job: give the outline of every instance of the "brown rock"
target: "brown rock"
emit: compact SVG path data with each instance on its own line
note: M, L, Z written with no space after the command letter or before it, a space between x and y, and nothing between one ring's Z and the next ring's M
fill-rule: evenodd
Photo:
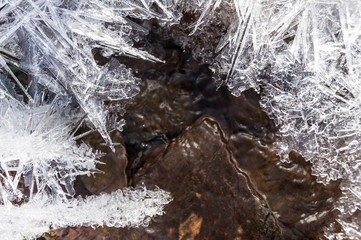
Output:
M165 147L136 174L133 180L135 185L143 181L149 187L157 185L161 188L171 192L174 199L165 209L166 213L163 217L156 218L146 232L147 238L154 239L276 239L279 233L275 220L266 203L250 184L246 176L235 167L234 162L221 135L221 131L216 122L209 118L203 118Z
M245 171L258 191L262 193L270 207L277 217L278 223L282 230L282 239L320 239L323 235L323 228L334 220L336 213L333 209L333 204L338 198L340 194L338 181L325 186L316 182L316 177L311 175L311 165L300 156L295 153L289 154L293 164L282 164L270 145L265 144L257 138L244 133L239 133L232 136L230 140L230 148L240 168Z
M78 228L71 230L56 231L52 239L125 239L130 240L171 239L185 240L196 239L279 239L280 230L272 213L266 203L251 184L247 176L236 167L235 161L228 150L220 129L216 122L210 118L202 118L176 138L170 143L158 148L143 167L133 178L134 185L144 182L148 188L157 185L163 189L170 191L174 199L165 209L165 215L155 218L148 228L127 229L99 228L93 231L88 228Z

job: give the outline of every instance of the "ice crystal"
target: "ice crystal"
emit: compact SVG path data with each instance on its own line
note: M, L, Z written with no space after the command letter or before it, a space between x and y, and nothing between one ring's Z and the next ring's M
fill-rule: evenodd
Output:
M92 196L86 199L77 199L57 204L49 203L48 198L42 197L35 201L23 204L20 206L12 206L10 207L0 206L1 213L0 218L0 238L17 240L26 239L33 239L50 230L69 226L90 226L95 227L99 226L120 227L131 227L148 226L151 218L155 216L163 214L163 208L171 199L168 193L160 189L148 190L144 187L140 187L136 189L127 188L122 191L118 190L110 194L104 194L97 196Z
M97 173L96 165L101 154L84 144L78 144L78 140L89 132L98 131L102 136L109 147L114 150L114 145L108 134L114 130L121 130L124 123L122 119L125 103L139 92L138 79L133 76L132 71L119 63L113 56L125 55L150 61L163 61L133 46L133 39L137 39L147 34L147 30L131 19L143 20L156 18L165 25L178 21L179 15L168 10L172 6L172 2L159 0L151 1L107 1L93 0L89 1L25 0L1 0L0 5L0 185L1 231L0 235L2 239L15 239L32 238L53 227L78 226L83 225L120 227L146 225L151 217L162 213L163 206L170 201L170 195L161 190L151 191L144 189L118 191L110 195L103 195L83 200L73 198L75 193L73 182L77 176ZM101 67L94 56L96 49L111 60ZM84 123L91 129L82 135L75 135L78 129ZM26 79L19 78L15 71L26 73Z
M0 184L1 198L3 204L7 205L11 202L30 201L38 195L44 194L44 191L49 192L53 195L55 201L63 201L68 196L74 195L73 182L77 176L96 172L95 165L98 157L89 146L82 144L78 146L72 138L72 130L80 119L79 114L73 114L74 110L69 108L69 102L59 97L54 98L51 104L31 107L15 99L0 88L0 135L2 136L0 140L0 176L2 184ZM28 194L24 195L25 188ZM21 187L24 191L20 191Z
M110 194L103 194L99 196L92 196L85 199L73 199L74 193L73 182L77 176L97 172L95 165L100 155L85 144L78 145L74 139L74 135L77 125L84 119L66 98L55 97L50 103L37 106L30 106L15 98L7 92L0 88L0 144L0 195L1 199L0 232L0 239L32 239L53 228L57 228L69 226L108 226L112 227L139 226L146 226L153 216L163 214L162 207L171 200L169 193L159 189L150 191L143 187L132 189L119 190ZM43 102L37 96L33 98L38 102ZM18 206L14 203L23 203Z
M361 238L361 226L351 220L350 216L361 209L361 186L360 116L361 107L360 92L360 53L361 27L360 22L361 6L359 1L261 1L233 0L233 22L228 25L227 31L220 41L216 50L220 52L213 63L213 68L219 77L224 76L224 81L235 96L239 96L246 89L253 88L262 94L262 106L279 128L278 140L275 146L283 161L288 161L289 151L300 152L312 165L313 173L319 181L325 184L342 178L342 187L343 194L336 206L341 213L337 221L343 228L342 233L333 234L330 227L326 232L328 238ZM212 15L213 21L220 21L219 17ZM213 1L215 7L218 1Z
M157 18L161 21L169 23L177 20L177 15L167 10L171 6L171 2L155 1L159 9L157 11L150 8L154 1L103 1L98 0L88 1L59 1L41 0L37 1L29 0L9 1L3 0L1 4L0 20L2 18L2 26L0 30L0 47L2 54L0 58L0 65L10 73L7 62L19 66L30 75L34 84L42 84L50 90L56 93L67 93L75 98L86 114L88 118L103 137L107 144L112 148L112 142L108 133L115 129L121 129L125 122L121 118L123 111L124 101L133 97L138 93L137 79L133 77L132 73L114 60L105 66L98 66L92 52L95 48L100 48L105 56L120 54L153 61L162 61L148 53L133 47L132 39L147 33L147 30L131 21L129 17L140 19ZM27 97L31 99L30 94L14 75L15 80ZM107 111L112 106L113 112ZM118 108L118 112L113 111Z

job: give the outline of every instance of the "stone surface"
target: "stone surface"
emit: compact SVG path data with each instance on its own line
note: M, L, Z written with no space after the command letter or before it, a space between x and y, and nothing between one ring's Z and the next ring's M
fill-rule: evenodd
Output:
M147 229L127 229L99 228L95 230L96 234L88 228L65 229L53 233L53 239L144 239L230 239L234 240L243 239L280 239L280 230L272 213L266 202L251 184L247 176L238 169L229 151L221 130L216 122L210 118L201 118L191 127L186 129L183 133L168 144L163 145L155 150L143 167L136 173L132 180L132 184L136 185L144 182L147 187L151 188L156 185L165 190L170 191L174 199L165 209L165 215L155 218Z
M222 132L215 121L209 118L202 118L173 141L155 154L135 176L133 180L133 185L143 182L148 186L157 185L161 188L171 192L174 199L165 209L166 213L164 216L157 218L149 228L147 235L152 239L273 239L278 237L278 229L275 220L266 203L253 188L245 175L236 168L222 136Z
M293 164L282 164L279 160L279 158L272 149L272 145L265 144L260 139L244 133L239 133L232 136L230 140L230 148L240 168L245 171L258 191L262 193L277 218L278 223L282 230L282 239L320 239L323 235L323 228L331 223L334 219L337 213L333 208L333 203L340 197L339 182L334 182L326 186L316 182L316 177L311 175L311 165L304 160L300 155L293 153L290 156Z

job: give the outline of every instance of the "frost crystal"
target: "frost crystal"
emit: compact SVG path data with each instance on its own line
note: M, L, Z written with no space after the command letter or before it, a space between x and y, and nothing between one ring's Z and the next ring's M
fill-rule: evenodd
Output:
M143 189L118 191L110 195L103 195L83 200L73 198L75 193L73 183L77 176L93 174L99 172L95 167L101 154L84 144L80 144L76 141L92 131L99 131L108 146L114 150L114 145L108 134L114 130L121 130L124 123L122 117L125 103L139 92L138 79L134 77L131 70L122 65L113 57L107 64L100 66L94 57L94 51L99 50L105 57L124 55L151 61L163 61L148 53L134 47L132 39L137 39L147 34L147 30L131 19L143 20L157 18L166 25L178 21L179 16L168 10L175 3L160 0L150 1L118 1L84 0L80 1L34 0L1 0L0 6L0 177L1 239L14 239L33 238L52 227L78 226L83 225L120 227L146 225L150 217L162 214L162 207L170 201L169 194L161 190L150 191ZM91 130L81 135L75 135L81 124L86 124ZM19 77L16 71L26 73L26 79Z
M78 146L71 136L75 123L79 121L80 117L76 115L72 114L67 101L58 97L53 99L52 103L40 106L30 107L13 98L0 88L0 134L2 136L0 140L0 177L2 184L0 184L1 198L2 203L8 206L11 202L32 201L38 195L42 195L46 192L50 191L55 201L65 201L66 197L74 195L73 182L78 175L90 174L96 171L95 164L98 156L94 153L90 147L84 144ZM29 193L25 196L24 191Z
M135 227L147 225L152 217L163 214L163 208L171 199L169 193L159 189L152 191L143 188L119 190L110 194L103 194L99 196L92 196L85 199L74 199L73 182L77 176L97 172L95 165L100 154L94 153L90 147L84 144L78 145L74 139L74 130L82 119L77 110L70 107L69 101L65 98L55 97L50 104L45 104L38 106L30 106L16 99L4 90L0 88L0 144L0 208L2 213L0 217L0 239L31 239L37 237L53 228L59 228L69 226L100 226L121 227L130 226ZM40 103L44 100L35 100ZM37 94L33 99L38 99ZM23 203L18 205L14 203Z
M62 203L54 204L49 203L47 198L40 198L33 202L11 207L0 206L1 213L0 218L0 235L1 239L11 239L15 240L28 239L32 239L39 236L43 233L49 231L49 226L53 229L71 226L90 226L94 227L98 226L121 227L132 226L130 227L148 226L151 218L157 215L163 214L163 208L171 199L168 193L158 189L151 191L144 188L119 190L110 194L103 194L99 196L93 196L86 199L74 199L70 201Z
M227 31L215 50L220 52L213 63L213 67L218 76L224 76L224 81L235 96L239 96L244 90L252 88L261 93L263 107L279 128L278 140L275 146L284 161L288 161L289 151L297 151L312 163L313 173L319 181L325 184L341 178L343 195L336 206L341 213L337 221L343 228L342 233L334 234L333 226L326 230L327 238L350 239L359 239L361 235L361 225L353 221L351 216L356 212L361 210L361 153L360 149L361 125L360 115L361 111L360 87L361 71L360 65L361 29L361 5L359 1L260 1L234 0L232 4L234 10L232 23L228 25ZM221 22L220 18L214 15L208 21ZM217 1L213 1L213 6L218 5Z
M98 0L90 1L74 1L26 0L11 1L3 0L1 4L0 18L2 26L0 30L0 51L4 54L0 55L0 65L10 73L11 72L6 62L11 63L21 68L30 75L34 84L41 84L58 95L66 93L74 97L96 129L101 134L108 145L112 148L112 142L108 133L115 129L121 129L124 123L120 118L123 112L124 101L133 97L139 92L137 84L138 80L134 78L131 72L114 60L102 67L97 65L92 53L93 49L100 48L105 56L121 54L153 61L162 61L148 53L133 47L132 38L146 34L147 30L130 20L127 16L139 19L148 19L156 17L167 22L176 21L177 16L167 10L171 3L159 1L155 1L160 10L155 12L150 7L154 1L102 1ZM31 100L31 95L14 75L13 77L27 97ZM116 113L114 109L118 109Z

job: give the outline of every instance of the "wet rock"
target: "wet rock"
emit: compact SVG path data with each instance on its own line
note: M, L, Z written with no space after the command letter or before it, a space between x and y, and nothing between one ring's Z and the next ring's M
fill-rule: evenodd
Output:
M274 218L267 205L252 187L246 176L242 173L235 166L222 136L222 133L216 122L209 118L202 118L168 145L163 146L144 166L133 178L133 184L144 182L149 188L156 185L165 190L170 191L174 199L165 209L166 215L155 219L145 234L147 239L275 239L278 235L278 228Z
M118 240L123 239L125 238L120 238L121 236L116 233L115 228L98 228L94 229L90 227L83 227L79 228L73 227L67 227L69 228L60 229L49 233L45 233L42 238L37 239L40 240L65 240L63 239L70 240Z
M290 156L293 164L282 164L270 145L263 143L260 139L244 133L239 133L232 136L230 140L230 148L236 160L239 167L247 173L255 187L264 197L277 218L278 223L282 230L282 239L320 239L323 235L323 228L333 222L337 213L333 208L333 203L340 197L339 182L335 182L326 186L316 182L316 177L311 175L311 165L304 160L301 156L293 152Z
M160 148L160 146L164 145L168 140L161 136L159 137L153 138L152 140L133 145L128 145L127 148L129 162L127 167L127 171L128 179L130 179L145 163L149 160L151 155L153 155L155 151Z
M53 233L53 239L125 239L129 240L172 239L184 240L193 239L280 239L280 232L275 219L267 204L251 184L247 176L237 168L236 164L229 151L221 130L216 122L210 118L202 118L176 138L170 144L164 144L153 152L146 164L136 173L132 180L133 186L144 182L148 189L157 186L172 193L174 200L165 207L165 215L155 218L148 228L126 229L104 228L98 228L93 231L89 228L69 228Z
M165 59L165 63L157 63L145 62L125 57L117 57L121 62L137 70L137 76L142 79L140 86L141 91L127 107L125 117L126 123L123 133L129 156L129 174L131 175L138 170L146 160L147 152L152 151L154 146L153 141L162 141L166 142L175 137L188 126L201 116L208 115L216 119L221 125L227 137L236 132L245 132L269 141L273 138L274 124L261 109L259 105L259 95L253 90L246 91L238 98L233 96L225 86L217 86L217 82L212 77L212 72L207 65L193 58L190 52L182 51L170 41L165 40L154 32L150 32L148 42L143 43L149 52L159 52L160 58Z
M271 143L274 139L274 134L277 130L273 122L262 109L259 103L260 95L256 93L253 89L245 90L238 98L232 95L229 98L229 104L227 104L227 114L229 118L233 120L230 127L233 134L240 132L247 133L259 138L266 142ZM228 88L227 91L229 93Z

